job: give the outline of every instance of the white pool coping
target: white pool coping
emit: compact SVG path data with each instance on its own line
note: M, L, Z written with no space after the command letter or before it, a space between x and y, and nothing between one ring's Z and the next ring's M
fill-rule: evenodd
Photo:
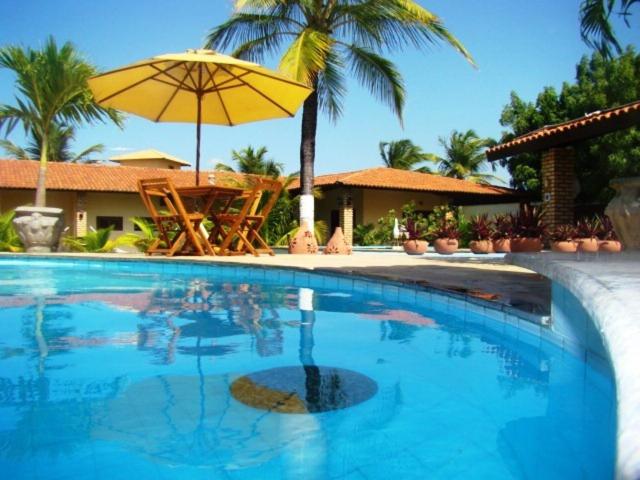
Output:
M581 302L601 334L614 371L617 400L617 439L616 478L624 480L640 480L640 252L624 252L620 254L513 254L507 256L507 262L539 273L564 286Z

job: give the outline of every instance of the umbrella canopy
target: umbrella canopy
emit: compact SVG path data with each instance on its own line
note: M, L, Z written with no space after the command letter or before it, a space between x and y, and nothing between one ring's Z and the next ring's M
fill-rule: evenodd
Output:
M182 122L197 123L196 159L196 184L200 167L200 128L202 123L232 126L244 123L275 118L292 117L312 90L307 86L254 63L241 60L209 50L189 50L185 53L160 55L92 77L88 82L97 102L104 107L110 107L147 118L155 122Z

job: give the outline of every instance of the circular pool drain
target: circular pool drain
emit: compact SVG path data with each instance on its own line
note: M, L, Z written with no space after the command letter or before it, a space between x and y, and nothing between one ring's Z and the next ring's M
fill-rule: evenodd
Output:
M363 402L376 394L378 388L376 382L362 374L342 368L319 366L286 366L260 371L243 376L235 380L230 387L231 394L239 401L252 407L282 413L314 413L342 409Z

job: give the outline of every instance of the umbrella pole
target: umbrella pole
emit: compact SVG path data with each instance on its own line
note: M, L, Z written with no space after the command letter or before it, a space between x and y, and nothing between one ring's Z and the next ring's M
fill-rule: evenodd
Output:
M200 150L201 128L201 105L202 95L198 93L197 98L197 120L196 143L196 186L200 185L199 184L200 160Z

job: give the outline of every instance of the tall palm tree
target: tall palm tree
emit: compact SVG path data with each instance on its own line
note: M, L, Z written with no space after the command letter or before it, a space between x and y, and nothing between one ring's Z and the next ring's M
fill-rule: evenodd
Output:
M478 183L487 184L491 181L501 181L500 179L490 174L481 173L480 170L485 164L486 158L484 150L495 143L495 140L479 138L474 130L468 130L464 132L453 130L448 138L439 137L439 142L445 151L444 157L440 157L434 154L429 154L430 158L434 161L439 163L438 169L442 175L455 178L468 180ZM492 169L496 168L492 163Z
M254 174L272 177L278 177L283 175L283 165L265 157L268 151L265 146L255 149L251 146L249 146L239 151L232 150L232 158L238 166L238 171L245 174ZM214 170L235 172L234 168L223 163L217 163Z
M49 136L49 144L47 148L49 161L70 162L78 162L87 159L91 155L104 152L104 145L100 144L93 145L78 153L71 152L70 143L75 139L75 132L73 127L66 126L62 126L54 124ZM41 141L35 131L28 132L28 145L24 148L20 147L9 140L0 140L0 146L4 149L6 154L15 159L40 159L41 155Z
M581 34L583 41L598 51L606 58L612 58L612 48L618 54L622 53L622 48L618 41L613 28L610 22L610 17L616 8L616 13L622 17L627 27L630 27L629 18L631 14L630 9L635 4L640 4L640 0L583 0L580 7Z
M235 0L235 12L229 20L211 31L206 42L208 48L236 48L233 55L254 61L262 61L266 55L279 53L286 46L280 61L280 70L297 80L305 82L315 90L304 102L302 119L300 154L301 176L301 219L313 225L313 186L316 130L318 109L322 109L334 121L342 113L342 101L346 91L346 77L347 70L379 100L388 105L401 121L405 97L405 91L402 79L394 64L381 55L388 50L399 51L408 46L423 48L441 40L447 43L472 62L470 55L465 48L445 27L438 17L412 0Z
M414 144L409 139L397 140L399 141L379 142L379 148L381 157L385 166L391 168L406 170L413 170L425 173L430 173L431 169L427 166L415 167L419 164L428 161L432 161L431 156L422 151L421 147Z
M116 110L102 108L95 103L87 83L87 79L97 73L95 68L81 57L70 42L58 48L54 39L50 37L41 50L11 46L0 48L0 68L10 69L17 75L16 82L19 95L16 99L17 106L0 105L0 131L5 128L7 136L19 122L27 133L32 131L40 143L40 163L35 202L36 206L43 207L46 203L46 194L45 183L51 136L57 126L64 125L74 127L86 122L103 121L110 119L121 127L122 117Z

